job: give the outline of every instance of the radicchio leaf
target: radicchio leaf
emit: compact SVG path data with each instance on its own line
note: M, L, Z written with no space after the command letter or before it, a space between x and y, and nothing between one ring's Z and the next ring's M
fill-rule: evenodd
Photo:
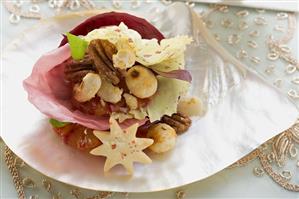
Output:
M161 76L169 78L173 78L189 82L190 84L192 80L192 77L190 73L186 70L179 69L181 70L175 70L167 72L163 72L156 70L154 70L155 72Z

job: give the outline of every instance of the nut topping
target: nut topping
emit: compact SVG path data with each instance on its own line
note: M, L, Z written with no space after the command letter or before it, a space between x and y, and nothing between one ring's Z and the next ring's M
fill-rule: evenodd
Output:
M96 72L96 70L94 66L93 65L92 66L93 62L87 54L82 60L78 61L73 60L69 62L66 66L64 70L65 75L65 79L71 82L72 83L77 84L75 83L80 83L82 79L85 75L89 73Z
M119 76L118 78L118 73L117 69L113 66L111 59L112 55L110 54L114 53L114 50L110 43L106 40L96 39L91 41L88 47L88 52L93 61L96 68L100 74L102 76L107 80L114 84L115 85L119 83L120 81Z
M74 98L79 102L84 102L88 101L94 97L100 88L102 83L101 79L99 75L94 73L88 73L88 74L84 76L81 83L75 84L73 91Z
M136 97L127 93L123 93L125 94L123 95L125 99L126 104L128 105L131 110L134 110L138 108L138 101Z
M112 60L113 55L117 53L117 50L115 46L107 40L100 40L101 42L101 44L105 52L105 54L108 58L111 62Z
M174 127L173 129L170 125L163 123L159 123L152 125L149 129L147 135L148 138L152 138L154 141L154 143L148 148L151 150L156 153L163 153L169 151L175 147L176 141L176 137L177 137Z
M135 96L142 99L150 97L156 93L158 86L158 82L156 77L153 72L149 69L140 65L135 65L129 69L125 77L126 84L131 93Z
M106 102L109 102L115 104L121 101L122 97L123 89L119 88L120 87L115 86L110 82L103 80L100 88L97 93L97 94L100 98Z
M187 131L191 124L191 119L189 117L179 113L176 113L171 116L165 115L162 117L161 122L165 123L169 125L173 128L174 128L177 134L180 134L186 131Z
M203 103L200 98L194 97L182 97L184 98L180 98L177 108L177 112L178 112L186 116L198 116L203 114L204 112Z

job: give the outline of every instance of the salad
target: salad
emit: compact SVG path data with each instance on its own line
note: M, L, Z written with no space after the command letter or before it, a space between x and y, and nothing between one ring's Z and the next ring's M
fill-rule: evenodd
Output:
M110 12L93 16L66 33L58 48L42 56L35 64L31 75L24 82L24 87L28 94L29 101L48 117L54 130L63 140L67 145L95 156L106 156L104 171L108 171L117 164L123 165L130 174L133 174L133 162L146 163L152 162L147 153L164 153L173 149L178 135L187 131L191 124L191 117L201 113L201 101L197 98L188 96L188 92L192 79L190 74L185 68L184 52L193 39L187 36L178 36L171 38L165 38L155 27L145 20L125 13Z

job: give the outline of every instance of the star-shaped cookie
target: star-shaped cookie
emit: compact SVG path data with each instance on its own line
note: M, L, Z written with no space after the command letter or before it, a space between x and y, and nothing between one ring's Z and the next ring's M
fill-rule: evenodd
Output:
M109 121L110 125L110 133L101 131L94 131L94 135L102 142L102 144L89 152L93 155L100 156L106 156L106 161L104 167L104 172L108 171L113 167L118 164L122 164L127 170L129 174L133 174L133 162L147 163L151 163L151 159L141 150L143 150L153 144L153 140L146 138L137 138L136 134L138 126L138 122L124 130L121 129L121 128L115 119L111 117Z

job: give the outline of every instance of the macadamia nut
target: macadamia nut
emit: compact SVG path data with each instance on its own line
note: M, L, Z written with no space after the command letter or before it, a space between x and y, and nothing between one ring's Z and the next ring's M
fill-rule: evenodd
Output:
M189 97L191 98L184 97L186 98L181 98L179 101L177 109L178 112L187 116L197 116L202 114L203 112L203 107L202 103L200 99L195 97Z
M109 102L114 104L120 101L122 97L122 93L123 91L122 89L118 87L113 85L112 83L105 80L104 81L103 79L102 84L97 94L100 98L106 102Z
M75 84L74 88L73 89L74 97L77 101L81 102L85 102L88 101L94 97L100 88L102 83L101 79L99 75L94 73L87 73L83 78L81 83L79 84Z
M175 131L172 127L167 124L163 123L159 123L150 127L148 132L147 135L148 138L152 138L154 141L154 143L148 148L151 150L156 153L163 153L168 151L174 148L175 147L176 139L177 136Z
M151 70L145 67L138 65L134 65L136 66L131 67L128 71L125 78L127 86L131 93L137 97L143 99L143 98L147 98L155 94L156 90L157 92L158 83L157 79L154 74Z
M124 96L126 103L129 107L131 110L137 109L138 107L138 102L136 97L132 95L126 93L122 96Z

